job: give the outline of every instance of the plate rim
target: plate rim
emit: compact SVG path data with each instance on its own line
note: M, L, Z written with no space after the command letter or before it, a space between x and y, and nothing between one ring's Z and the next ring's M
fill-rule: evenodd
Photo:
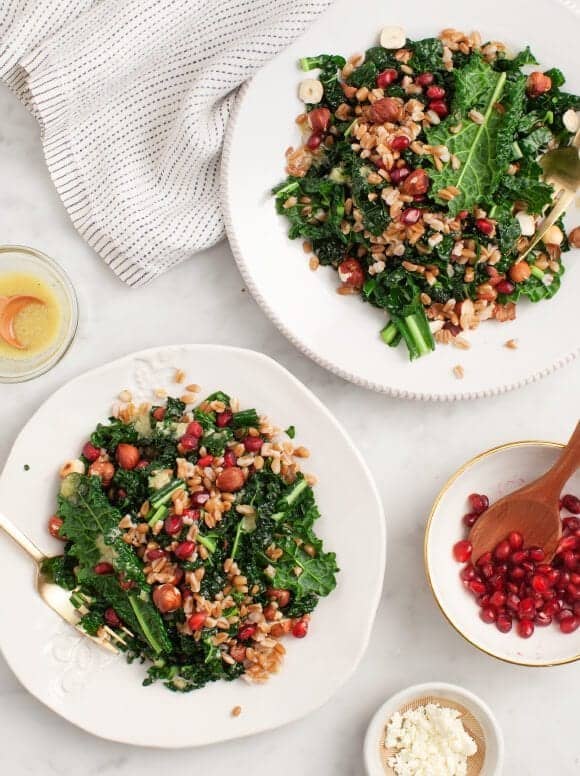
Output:
M423 561L426 580L436 604L447 623L471 646L489 656L505 663L531 668L549 668L564 665L571 664L580 660L580 653L573 657L554 660L529 662L507 657L495 652L466 635L459 624L449 615L435 590L432 579L429 558L429 544L431 527L442 500L454 485L461 475L476 465L482 460L510 449L525 447L544 447L560 449L564 448L565 443L542 440L522 440L520 441L510 442L495 446L472 457L454 471L441 488L434 499L425 528L423 547Z
M500 395L539 381L572 362L580 355L580 344L572 351L559 357L548 366L533 372L510 383L480 390L431 392L401 389L364 378L339 366L313 350L305 341L295 335L290 328L283 323L267 299L262 295L254 281L248 264L245 259L233 225L233 201L230 194L231 168L233 159L232 146L239 118L245 102L245 98L256 77L254 76L240 87L235 104L227 124L220 167L221 190L223 195L222 210L227 238L240 273L252 296L278 330L301 352L320 366L343 379L356 385L391 397L421 401L434 401L447 402L488 398ZM580 16L580 6L573 0L546 0L561 6L576 16ZM285 51L282 51L272 62L285 55ZM331 13L334 8L330 7L325 13ZM271 61L263 69L270 67Z
M210 343L176 343L169 345L162 345L131 352L87 370L66 381L46 397L20 429L10 448L0 475L2 481L14 455L15 449L25 429L32 424L44 406L56 396L84 378L105 371L110 367L135 359L175 350L191 349L240 353L264 362L275 369L304 393L338 430L359 463L367 483L369 495L376 502L380 543L377 584L370 600L371 613L358 649L348 671L342 673L330 692L305 705L302 709L289 715L284 721L271 723L267 718L264 723L232 736L222 736L196 743L170 742L159 743L142 739L136 740L135 736L115 736L101 733L81 721L73 719L55 704L51 703L48 698L40 697L27 676L17 673L0 640L0 653L16 679L35 700L67 722L98 738L123 744L153 749L181 749L212 745L248 737L279 728L308 716L328 702L354 674L366 652L369 645L384 585L388 540L385 509L376 481L365 459L342 424L316 394L283 365L270 356L250 348Z

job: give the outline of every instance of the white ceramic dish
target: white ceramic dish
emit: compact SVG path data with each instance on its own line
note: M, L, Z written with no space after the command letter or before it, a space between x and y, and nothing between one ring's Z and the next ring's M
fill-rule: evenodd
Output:
M241 681L216 683L189 694L173 694L162 686L142 687L144 668L99 649L58 620L34 593L30 561L6 537L2 537L2 574L14 584L0 586L0 648L13 671L32 694L64 718L98 736L130 744L164 747L192 746L217 742L274 728L302 716L324 703L352 673L365 650L382 587L386 546L384 517L378 491L362 458L340 425L320 401L285 369L266 356L252 351L212 345L185 345L142 351L89 372L62 387L40 408L18 436L0 480L0 506L46 553L56 554L63 546L47 534L46 520L54 510L59 464L74 455L97 422L105 418L120 389L130 388L136 400L152 400L154 387L178 388L171 380L177 366L209 392L219 388L239 398L244 406L256 406L283 428L295 423L298 441L312 450L306 471L316 472L320 482L315 489L322 516L318 531L336 554L341 568L337 590L319 604L307 640L287 640L288 653L282 671L262 687ZM365 523L365 543L351 541L351 511L345 506L344 473L348 471L348 503L355 503ZM242 714L233 719L230 709L241 704ZM343 627L345 610L349 612L349 629Z
M427 696L433 696L462 705L477 719L483 731L486 748L484 761L480 776L501 776L504 756L504 745L502 732L489 706L476 695L465 689L455 685L437 682L430 682L406 688L390 698L377 710L368 727L364 744L364 760L368 776L386 776L379 754L379 744L386 724L393 714L407 704Z
M480 621L477 605L472 595L465 590L459 578L461 567L452 557L453 544L465 536L462 517L467 511L467 495L473 492L485 493L492 502L543 474L555 461L562 445L546 442L517 442L493 449L469 461L450 478L436 499L427 526L425 538L425 564L428 580L438 605L449 622L468 642L492 656L508 662L531 666L548 666L580 660L580 629L569 635L562 634L556 626L538 627L530 639L522 639L513 630L506 634L500 633L495 626ZM580 472L576 472L564 488L564 492L580 493Z
M300 240L288 241L286 220L276 214L270 191L284 176L284 150L300 138L294 120L302 108L296 94L301 75L296 63L300 57L324 52L350 55L375 44L384 24L401 24L413 39L436 35L445 27L480 31L485 38L502 40L517 49L530 45L544 66L560 66L569 78L567 88L580 93L580 49L577 44L578 7L571 1L490 0L479 5L458 0L446 0L432 5L418 0L388 6L381 0L338 0L301 38L257 74L242 92L235 115L230 121L223 162L224 211L229 239L238 266L251 293L278 328L304 353L325 368L361 386L406 398L446 400L491 396L536 380L573 359L580 349L580 329L574 324L580 268L577 255L568 254L566 275L558 295L548 303L518 305L518 320L505 324L487 323L469 335L472 350L464 351L440 345L433 354L409 364L405 348L390 349L381 342L379 332L385 321L384 313L362 303L358 297L342 297L336 293L337 275L326 267L311 273ZM575 207L566 220L571 228L580 223L580 211ZM464 380L455 378L451 369L459 363L465 370ZM503 344L510 338L519 339L519 350L506 349ZM551 45L556 36L558 47Z

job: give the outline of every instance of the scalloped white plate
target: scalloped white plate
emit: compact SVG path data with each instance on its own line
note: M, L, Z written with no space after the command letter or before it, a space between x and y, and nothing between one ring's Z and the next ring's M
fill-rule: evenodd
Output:
M387 5L381 0L338 0L300 39L259 72L243 90L235 115L230 121L223 159L223 184L226 227L235 258L249 290L278 328L304 353L325 368L358 385L404 398L447 400L476 398L498 394L539 379L573 359L580 349L580 329L577 325L577 295L580 272L578 252L566 254L567 274L555 299L535 305L519 304L517 321L501 324L490 322L469 334L472 350L463 351L440 345L433 354L410 364L404 347L390 349L380 341L379 332L385 321L384 313L362 303L358 297L341 297L336 293L337 275L327 267L311 273L300 240L288 241L286 220L276 214L270 191L284 176L284 150L297 143L299 135L293 119L302 111L296 92L301 75L296 63L300 57L324 52L350 55L374 44L384 24L401 24L413 39L436 35L445 27L481 31L484 38L502 40L517 49L529 44L544 66L560 66L569 78L567 88L580 93L579 9L573 2L556 0L510 0L489 0L478 5L460 0L446 0L432 5L419 0ZM566 220L571 228L580 223L580 211L576 207ZM464 380L455 378L451 369L459 364L465 368ZM514 337L519 341L519 350L506 349L503 344Z
M143 688L144 668L101 650L64 624L39 599L33 588L31 561L4 536L0 537L3 579L12 583L0 586L0 648L15 674L31 693L65 719L100 737L130 744L163 747L197 746L257 733L300 718L327 701L354 671L367 645L382 587L386 547L384 516L378 492L364 461L343 429L325 407L303 384L270 358L253 351L213 345L186 345L152 349L131 355L82 375L61 388L38 410L18 436L0 480L0 508L49 555L58 553L63 545L48 535L45 522L54 509L60 463L76 454L92 428L108 414L113 401L123 387L131 390L136 400L153 400L153 388L178 389L171 379L176 367L184 369L190 381L199 383L207 393L219 388L239 398L244 406L255 406L282 428L295 423L298 441L312 451L306 469L320 478L315 490L322 515L317 528L331 550L336 551L340 570L337 589L318 606L307 639L286 639L287 654L282 670L265 685L250 685L242 680L215 683L189 694L174 694L160 685ZM352 502L365 525L365 542L352 542ZM243 706L241 716L233 718L230 712L235 705ZM344 629L344 612L349 612L349 627ZM348 476L348 503L343 488Z

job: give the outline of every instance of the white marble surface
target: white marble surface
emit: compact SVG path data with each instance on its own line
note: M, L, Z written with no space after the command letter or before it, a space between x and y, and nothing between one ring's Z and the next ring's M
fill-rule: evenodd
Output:
M389 548L385 586L371 645L355 675L326 706L306 719L269 734L198 750L164 752L127 747L93 738L58 718L25 692L0 657L0 773L18 776L78 776L93 774L122 776L182 773L324 776L362 774L361 749L364 730L374 710L388 695L409 684L433 679L458 683L480 694L495 710L506 737L506 776L571 776L580 772L578 721L579 665L539 670L503 665L469 647L442 619L427 588L422 567L423 525L434 494L452 471L472 454L508 440L524 438L565 439L577 417L580 382L580 362L516 393L476 403L442 405L401 402L370 393L341 381L304 358L277 332L246 292L225 242L179 267L147 288L132 291L122 286L75 233L45 171L37 129L32 119L5 89L0 93L0 242L30 244L59 259L71 275L80 296L81 321L77 341L63 362L50 373L28 384L0 387L0 464L23 423L54 389L86 369L136 349L171 342L211 342L235 344L261 350L282 362L322 398L355 438L379 483L388 518ZM0 553L14 551L1 540ZM354 520L364 525L353 504ZM344 613L344 627L348 629L348 612Z

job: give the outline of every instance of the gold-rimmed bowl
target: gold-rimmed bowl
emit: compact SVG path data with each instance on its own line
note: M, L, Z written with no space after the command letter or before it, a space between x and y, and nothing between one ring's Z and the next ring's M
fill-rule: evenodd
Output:
M424 545L424 557L427 579L439 608L447 620L464 639L482 651L495 658L520 665L540 667L569 663L580 659L580 627L573 634L563 635L555 624L545 627L536 627L533 636L525 640L518 636L515 627L508 633L502 633L492 624L485 623L480 619L477 603L472 595L464 587L459 576L462 565L453 560L452 549L455 542L467 535L461 518L469 510L467 496L474 492L486 494L492 502L540 476L555 462L563 445L559 443L538 441L512 442L489 450L473 458L456 471L445 484L436 498L427 522ZM580 494L580 472L576 472L563 491Z

